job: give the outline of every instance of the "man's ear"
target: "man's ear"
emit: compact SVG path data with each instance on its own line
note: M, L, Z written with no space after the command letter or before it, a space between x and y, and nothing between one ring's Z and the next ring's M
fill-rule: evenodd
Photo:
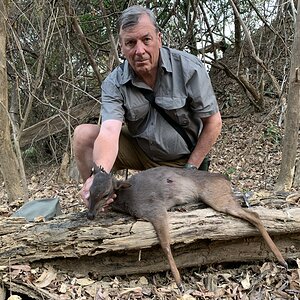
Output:
M131 184L127 181L116 181L115 184L115 190L127 189L127 188L131 187Z
M119 40L117 48L118 48L118 51L121 57L121 58L125 58L123 53L122 46L122 41L119 35Z
M158 41L161 49L162 45L162 33L160 32L158 32L157 37L158 37Z

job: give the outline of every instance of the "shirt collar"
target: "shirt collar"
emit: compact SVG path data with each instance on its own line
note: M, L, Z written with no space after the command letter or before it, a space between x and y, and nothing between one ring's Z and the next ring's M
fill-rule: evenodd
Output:
M165 69L166 71L171 73L172 71L171 63L170 61L169 48L165 47L161 47L163 48L160 48L160 67Z
M120 69L122 69L122 73L120 83L121 85L125 85L128 82L134 79L134 73L127 60L126 59L123 63L123 67L121 67L119 66Z

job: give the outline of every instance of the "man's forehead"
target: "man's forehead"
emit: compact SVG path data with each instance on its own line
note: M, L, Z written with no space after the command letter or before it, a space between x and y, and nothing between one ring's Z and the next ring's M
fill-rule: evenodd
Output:
M133 39L140 39L149 37L153 36L153 32L148 32L150 31L144 32L146 31L140 32L126 32L124 31L121 35L124 40Z

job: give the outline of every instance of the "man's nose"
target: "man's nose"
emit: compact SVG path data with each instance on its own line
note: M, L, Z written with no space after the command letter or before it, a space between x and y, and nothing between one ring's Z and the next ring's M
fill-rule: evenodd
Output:
M142 41L138 41L136 44L136 49L135 51L137 55L141 55L145 53L145 46L143 42Z

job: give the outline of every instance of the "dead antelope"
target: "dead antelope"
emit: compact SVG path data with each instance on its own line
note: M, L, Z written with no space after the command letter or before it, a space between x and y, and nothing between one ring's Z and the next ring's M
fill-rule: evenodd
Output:
M99 167L94 167L94 178L93 183L90 189L89 206L87 215L88 219L94 219L98 208L104 205L105 202L115 194L118 196L111 205L114 210L129 214L137 218L148 220L154 227L162 248L169 262L170 268L179 289L183 290L180 274L177 268L171 251L170 244L168 217L167 211L174 206L201 201L219 212L225 213L246 220L257 227L268 245L278 260L281 265L288 267L281 253L270 237L257 214L241 207L237 201L232 191L230 182L221 174L212 173L196 170L189 170L181 168L159 167L140 172L125 181L119 181Z

